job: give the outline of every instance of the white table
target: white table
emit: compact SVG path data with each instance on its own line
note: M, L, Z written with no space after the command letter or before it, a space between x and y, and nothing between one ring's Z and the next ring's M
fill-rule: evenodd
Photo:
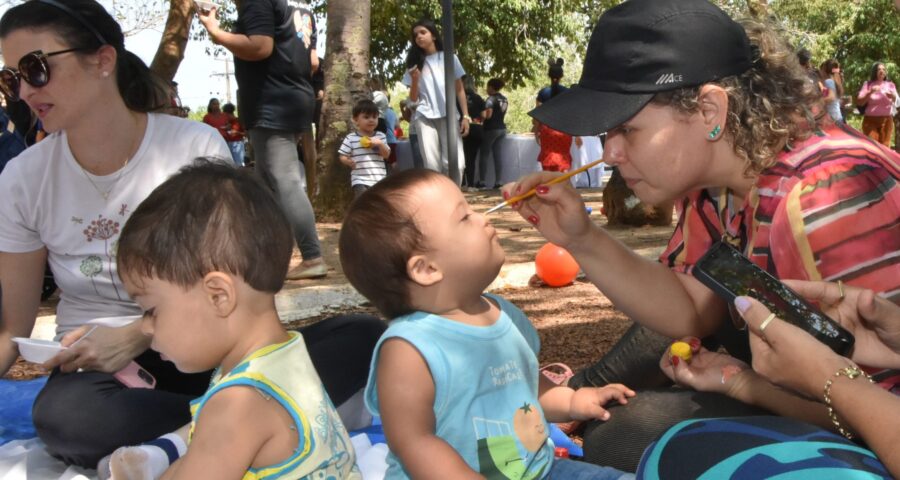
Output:
M512 182L529 173L540 171L541 167L537 160L539 152L539 147L532 134L508 134L501 142L501 183ZM602 158L603 150L599 137L581 137L583 144L578 148L573 140L572 144L573 170L587 163ZM604 163L600 163L586 171L575 176L572 180L574 187L597 188L604 186ZM413 167L411 150L408 140L404 139L399 141L395 147L397 156L397 167L402 170ZM495 185L493 166L489 166L486 179L479 179L486 185Z

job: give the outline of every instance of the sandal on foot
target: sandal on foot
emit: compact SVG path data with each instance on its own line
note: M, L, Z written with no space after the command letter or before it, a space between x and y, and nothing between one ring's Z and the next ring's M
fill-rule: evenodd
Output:
M571 378L574 374L570 367L563 363L551 363L540 368L540 372L552 382L557 385L565 385L569 378Z

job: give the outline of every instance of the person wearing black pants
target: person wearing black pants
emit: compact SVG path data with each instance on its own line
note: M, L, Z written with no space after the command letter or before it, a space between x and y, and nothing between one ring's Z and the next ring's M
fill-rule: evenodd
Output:
M485 100L474 90L474 83L469 75L463 77L465 88L467 103L467 109L472 119L467 136L463 137L463 147L465 159L465 168L463 185L469 187L476 187L480 188L485 187L481 178L478 183L475 182L476 162L479 149L483 138L482 113L485 107Z
M55 369L36 399L33 409L33 420L39 436L46 445L49 453L67 463L93 469L100 459L122 445L136 445L176 430L191 421L190 401L202 395L209 385L212 372L186 374L179 372L171 362L162 360L157 352L148 349L134 360L155 377L157 382L155 389L126 388L110 374L93 371L65 373ZM369 315L340 315L300 329L312 361L334 405L339 408L365 387L373 350L386 325L379 318Z

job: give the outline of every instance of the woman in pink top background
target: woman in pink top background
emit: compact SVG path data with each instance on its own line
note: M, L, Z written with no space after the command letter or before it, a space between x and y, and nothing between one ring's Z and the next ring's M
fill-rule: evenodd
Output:
M864 83L857 97L857 105L865 106L864 118L862 125L863 134L889 147L893 133L894 127L892 117L892 106L898 94L895 85L887 79L885 65L877 61L872 67L870 80Z

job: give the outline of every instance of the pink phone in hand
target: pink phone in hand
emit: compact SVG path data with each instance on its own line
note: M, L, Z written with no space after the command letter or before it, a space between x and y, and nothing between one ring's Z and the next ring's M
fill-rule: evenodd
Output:
M141 388L154 389L156 382L155 378L148 371L144 369L136 362L132 361L124 368L114 374L114 378L127 387L132 388Z

